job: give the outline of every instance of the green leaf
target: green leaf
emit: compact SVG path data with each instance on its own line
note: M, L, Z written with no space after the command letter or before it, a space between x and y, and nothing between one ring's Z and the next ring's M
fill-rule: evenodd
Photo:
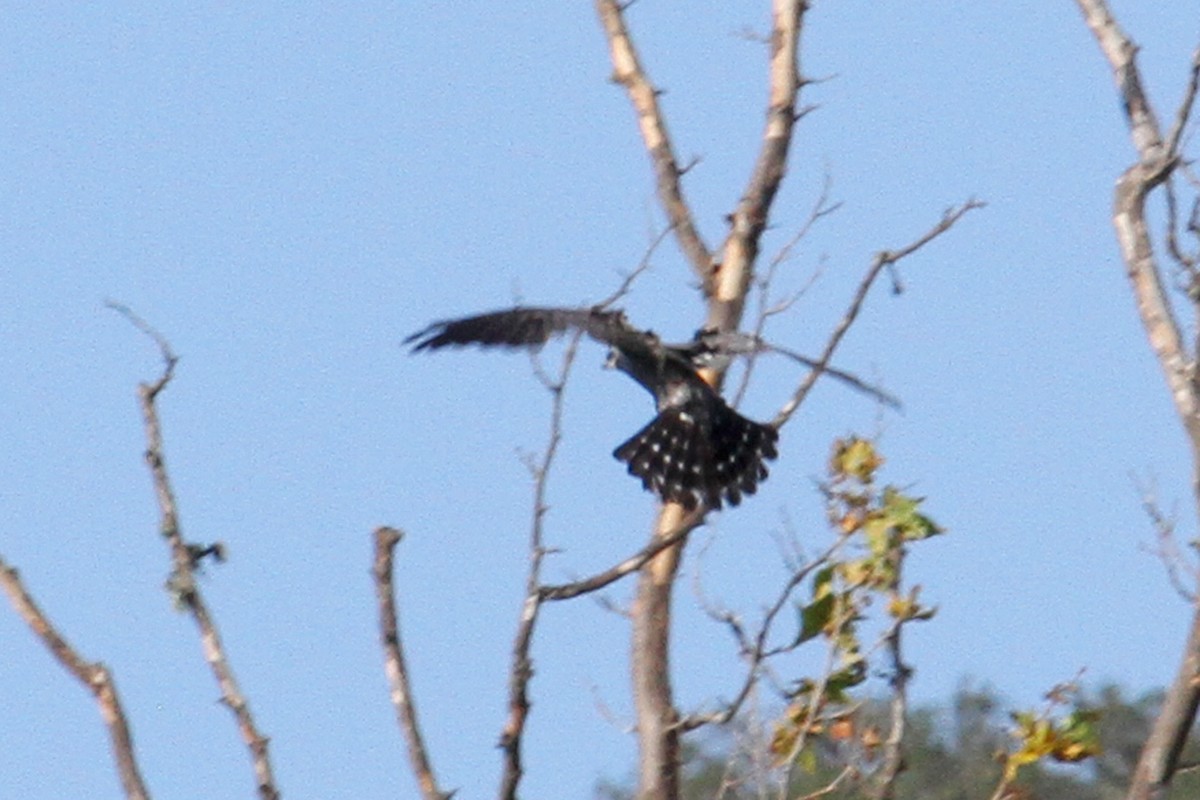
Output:
M810 640L821 634L830 622L835 606L836 596L831 593L826 593L816 600L800 608L800 631L794 644L798 645Z
M835 477L851 477L863 483L870 483L875 471L883 464L883 459L870 441L855 437L845 440L836 440L834 447L834 454L831 460L831 471Z
M816 755L812 748L806 748L797 755L797 763L804 772L808 774L815 774L818 766Z
M867 676L866 662L860 657L852 661L849 665L830 674L825 684L825 695L831 701L837 703L844 703L848 701L847 690L864 682Z
M882 511L888 522L898 530L904 540L913 541L924 539L942 533L943 529L930 518L917 510L925 498L915 498L902 493L894 487L889 486L884 489L883 496Z

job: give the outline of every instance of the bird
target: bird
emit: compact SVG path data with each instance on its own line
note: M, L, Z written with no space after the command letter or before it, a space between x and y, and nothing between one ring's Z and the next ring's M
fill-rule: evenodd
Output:
M654 332L630 325L623 311L596 306L571 308L520 306L479 315L436 321L403 340L413 353L435 351L449 347L477 346L536 350L552 339L575 331L609 347L609 357L605 366L625 372L653 396L658 414L612 452L615 459L626 464L628 473L640 479L644 487L665 502L681 504L689 512L701 505L707 510L721 510L724 501L735 507L747 495L753 495L769 473L765 462L777 458L778 428L754 421L733 410L698 371L727 361L732 354L723 350L721 337L712 329L700 329L689 343L664 344Z

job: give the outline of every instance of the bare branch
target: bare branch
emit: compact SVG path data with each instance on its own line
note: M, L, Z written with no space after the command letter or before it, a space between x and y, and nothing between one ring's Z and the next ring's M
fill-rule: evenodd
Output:
M1167 218L1164 227L1164 238L1167 252L1176 264L1179 272L1177 279L1177 288L1190 298L1200 298L1200 272L1197 268L1198 255L1185 253L1179 242L1177 232L1179 224L1179 218L1174 181L1169 179L1163 184ZM1193 204L1193 212L1200 207L1200 204Z
M739 328L759 243L774 196L783 176L794 123L796 96L801 86L797 61L801 18L807 6L802 0L774 0L769 73L769 104L762 148L746 192L731 217L731 229L722 248L722 264L714 266L709 251L683 229L677 231L681 245L701 280L708 305L704 329L729 333ZM679 728L670 680L669 641L672 590L687 536L682 536L678 542L661 550L641 568L633 606L632 667L639 747L639 796L644 800L675 800L679 795ZM635 80L640 73L617 5L607 0L597 0L597 7L608 32L618 76L640 90L639 117L646 143L660 177L660 195L679 190L674 157L671 153L659 111L648 83ZM682 527L688 512L680 505L669 503L661 507L654 534L659 539L671 538ZM724 368L703 369L702 378L719 388ZM679 218L667 202L669 217L678 224ZM661 191L665 172L667 192Z
M774 197L784 177L797 114L796 107L801 86L799 53L803 16L808 7L805 0L775 0L772 4L772 22L768 70L769 90L766 121L755 166L740 200L730 218L731 228L722 247L722 261L717 270L715 290L710 293L718 302L710 306L706 327L722 331L735 330L738 326L758 253L761 236L766 227Z
M125 317L136 328L152 340L158 348L165 368L158 381L151 385L151 393L152 399L170 382L179 359L174 353L169 343L162 334L152 327L142 318L125 305L109 299L104 305Z
M0 580L15 609L63 667L74 676L95 696L108 730L114 760L125 795L130 800L148 800L150 795L142 779L136 759L129 725L112 675L104 664L84 660L55 628L25 588L17 571L0 558Z
M847 765L825 786L812 792L796 798L795 800L818 800L818 798L827 796L838 790L844 782L855 775L857 771L853 765Z
M855 320L872 285L884 268L889 268L946 232L969 211L984 207L984 203L971 199L960 206L947 210L939 222L919 238L898 250L888 250L877 253L856 291L846 312L832 333L821 356L817 360L812 371L801 383L790 399L771 422L777 427L782 426L802 404L820 376L826 371L835 351Z
M505 755L499 795L502 800L515 800L523 773L522 744L524 729L529 712L528 684L534 674L530 652L541 603L541 564L548 551L544 543L544 518L549 509L546 498L548 480L561 440L565 388L576 354L581 334L577 333L570 341L564 353L558 376L553 379L543 373L539 376L552 397L549 439L540 464L535 465L532 518L529 546L529 565L526 581L526 593L513 645L509 678L508 715L498 743ZM619 297L633 279L629 277L614 297Z
M374 533L373 576L380 616L380 632L391 699L396 711L399 724L405 738L412 769L424 800L449 800L454 792L443 792L438 786L419 725L400 634L393 583L394 565L394 549L403 537L402 531L389 527L380 527Z
M776 346L771 346L771 350L787 357L815 371L819 371L832 378L839 380L851 388L874 399L880 403L894 410L900 410L904 407L899 399L876 384L871 384L854 374L828 365L821 365L819 361L787 349Z
M662 535L654 535L648 544L635 554L605 570L583 579L564 584L541 586L540 591L541 598L546 601L556 601L565 600L600 590L629 574L638 570L661 552L679 543L696 527L701 523L705 509L698 507L684 516L674 529Z
M1160 365L1193 454L1193 495L1200 506L1200 381L1195 362L1196 352L1188 352L1157 262L1146 219L1146 200L1150 193L1169 179L1182 162L1178 149L1192 109L1200 73L1200 49L1193 57L1189 83L1172 129L1165 144L1153 109L1143 90L1141 77L1136 61L1137 48L1114 19L1105 0L1075 0L1111 68L1124 108L1137 161L1118 178L1114 198L1113 224L1146 335ZM1164 795L1177 769L1181 753L1200 708L1200 603L1197 604L1178 671L1141 753L1129 790L1129 800L1150 800Z
M1132 140L1138 155L1138 163L1128 169L1117 182L1113 220L1118 240L1138 304L1138 311L1169 387L1178 413L1196 450L1200 445L1200 405L1193 386L1193 369L1155 259L1145 218L1145 202L1149 192L1164 181L1178 162L1177 155L1164 149L1156 118L1141 88L1141 78L1135 61L1136 47L1119 26L1102 0L1076 0L1113 71L1127 115ZM1191 99L1186 99L1181 111L1191 108Z
M655 172L659 197L681 249L691 264L693 270L707 288L711 283L713 266L710 248L704 242L694 223L693 214L684 196L680 179L683 173L674 150L658 100L659 94L646 75L625 24L624 13L627 6L613 0L596 0L596 9L607 37L613 69L612 80L624 87L636 112L640 131Z
M1162 138L1156 117L1143 91L1140 73L1136 65L1137 47L1121 28L1111 13L1105 0L1076 0L1084 19L1100 46L1112 69L1114 81L1119 94L1134 143L1145 164L1160 161L1164 153Z
M205 657L220 688L223 702L233 713L243 740L249 750L256 778L258 795L263 800L277 800L279 793L276 787L268 752L269 740L258 731L247 702L230 667L219 633L196 582L195 572L204 554L221 555L221 547L198 545L187 542L180 529L176 501L165 463L161 427L155 402L172 378L178 360L164 337L125 306L110 302L110 307L120 313L156 343L164 362L163 372L156 382L139 384L138 394L147 442L145 459L150 470L160 510L160 532L168 543L173 567L168 586L179 606L189 612L198 628Z

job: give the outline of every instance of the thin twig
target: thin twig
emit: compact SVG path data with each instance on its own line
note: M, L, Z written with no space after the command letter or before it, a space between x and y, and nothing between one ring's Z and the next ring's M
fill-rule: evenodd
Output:
M1163 184L1166 206L1166 219L1164 223L1164 240L1167 252L1178 267L1179 274L1176 276L1177 288L1190 298L1200 299L1200 294L1198 284L1197 257L1184 252L1179 242L1177 233L1179 221L1174 181L1170 179Z
M817 790L794 799L796 800L816 800L819 798L824 797L838 790L843 782L855 775L857 771L853 765L846 765L842 769L827 785Z
M403 532L390 527L380 527L374 533L373 576L380 616L380 636L385 658L385 669L389 684L391 699L396 711L399 724L405 738L411 766L424 800L449 800L454 792L443 792L438 786L436 778L421 731L400 635L393 583L395 546L402 540Z
M195 578L195 572L203 553L220 557L220 547L198 545L185 541L179 524L176 500L165 463L161 427L155 401L172 379L178 359L163 336L124 305L110 302L109 307L118 312L156 343L164 363L163 373L154 383L140 383L138 391L147 442L145 459L150 470L160 512L160 532L167 541L173 566L168 586L178 605L188 611L199 629L205 658L220 688L223 702L234 715L242 738L251 756L259 797L263 800L277 800L279 793L276 787L268 751L269 740L258 730L246 699L235 678L214 620L211 616Z
M786 423L803 402L821 375L826 371L834 353L856 318L874 281L885 268L892 268L899 261L915 252L947 231L969 211L983 207L984 203L971 199L958 207L947 210L937 224L916 240L897 250L887 250L877 253L857 289L846 312L832 333L812 372L803 380L792 396L772 421L772 425L778 427Z
M659 232L652 238L636 268L624 275L621 283L613 293L598 303L595 307L601 309L607 308L617 302L629 293L633 284L651 265L651 257L673 229L673 226L668 226Z
M1157 498L1151 487L1138 483L1137 487L1140 495L1143 509L1150 520L1155 532L1155 546L1149 549L1159 560L1163 566L1172 587L1185 602L1192 604L1197 602L1197 588L1200 584L1200 568L1188 565L1177 543L1173 515L1169 518L1159 506ZM1182 574L1185 570L1190 573L1192 587L1185 584Z
M1200 46L1192 54L1190 73L1184 97L1177 111L1175 119L1167 138L1166 147L1166 153L1169 158L1178 155L1183 134L1189 121L1200 82Z
M754 344L754 352L763 353L776 353L808 368L814 373L819 373L842 382L851 388L876 400L885 406L895 410L901 410L903 406L899 399L876 384L869 383L853 373L832 366L817 359L810 358L787 348L760 341Z
M788 766L784 785L790 787L799 764L799 755L807 745L808 739L819 719L818 714L825 698L829 680L834 672L834 667L840 648L837 640L847 622L845 615L840 615L834 632L829 635L826 660L819 679L810 692L808 707L805 711L805 723L800 727L795 741L786 758Z
M746 674L733 700L718 712L689 714L680 720L680 730L688 731L710 724L723 725L732 720L750 695L766 663L773 657L796 649L798 642L772 648L768 645L775 621L796 590L812 573L829 563L848 541L848 536L840 536L813 560L794 569L764 614L763 619L754 635L750 636L735 615L727 610L706 610L711 618L729 627L738 645L739 652L747 664Z
M787 310L812 284L820 274L819 269L812 275L807 284L782 301L771 303L771 288L780 266L791 257L791 252L800 241L804 239L818 221L835 212L841 207L842 202L830 203L829 198L832 186L832 178L827 170L823 178L821 189L807 218L793 236L784 244L770 261L765 274L757 282L758 306L753 336L762 341L768 319ZM757 359L758 352L749 355L731 404L734 408L739 406L748 388Z
M17 571L0 558L0 581L16 610L59 663L94 695L108 729L113 756L125 795L130 800L148 800L150 796L141 776L137 762L128 721L121 703L113 677L103 663L85 661L55 628L25 588Z

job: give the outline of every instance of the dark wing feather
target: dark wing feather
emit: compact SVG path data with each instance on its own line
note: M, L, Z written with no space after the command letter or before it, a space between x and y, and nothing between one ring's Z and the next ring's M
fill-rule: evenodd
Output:
M404 344L413 344L412 351L434 350L449 346L462 346L469 345L536 348L544 344L551 338L571 330L579 330L600 341L610 343L622 332L630 331L622 313L591 308L552 308L518 307L511 309L457 319L437 321L405 339Z

